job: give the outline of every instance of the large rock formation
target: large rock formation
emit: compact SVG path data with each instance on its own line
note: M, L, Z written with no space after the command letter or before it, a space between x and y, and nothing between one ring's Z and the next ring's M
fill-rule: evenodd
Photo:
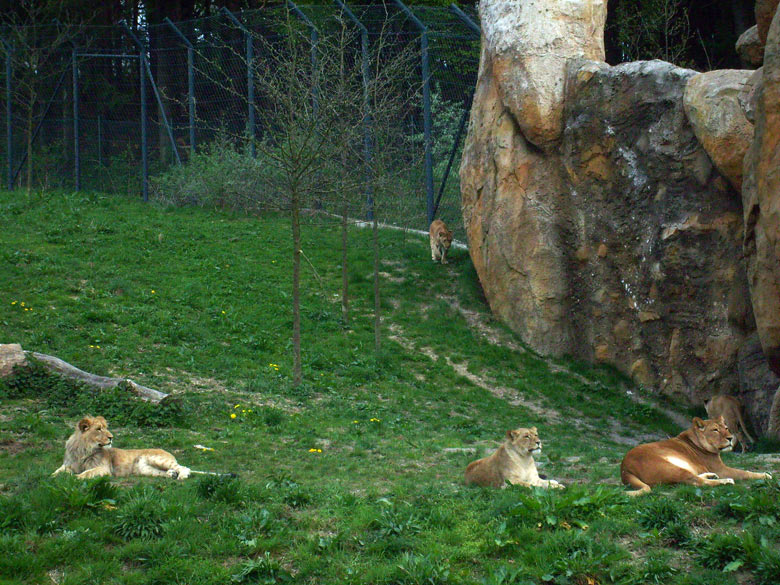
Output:
M759 39L762 44L766 44L768 36L768 32L780 0L756 0L755 9L755 14L757 26L757 32Z
M780 17L776 13L768 33L761 86L757 89L755 119L755 139L745 161L745 179L742 194L744 214L744 250L751 295L761 345L771 368L780 376Z
M487 0L480 3L485 49L491 56L493 76L503 103L509 108L527 140L542 149L552 144L560 137L563 117L565 68L569 59L574 56L600 60L604 59L603 29L606 16L606 0L590 0L586 2L573 2L569 0ZM524 52L516 51L515 39L520 35L525 39Z
M763 61L764 43L759 39L757 26L753 26L742 33L738 39L735 48L742 61L748 65L758 67L762 65Z
M693 76L686 85L684 96L685 111L697 137L713 161L716 167L732 184L737 190L741 189L743 173L743 161L753 139L753 126L748 120L740 104L739 98L753 72L748 70L717 70Z
M644 385L697 400L717 392L732 392L738 385L738 350L753 325L752 305L745 302L746 280L742 259L742 207L739 193L715 168L684 112L682 95L695 72L655 60L609 67L592 49L601 43L602 28L595 32L599 39L584 41L572 35L568 43L549 43L540 55L540 39L551 38L562 22L575 31L603 21L604 1L546 2L548 11L530 27L495 27L493 19L512 20L505 12L539 4L487 0L481 4L483 43L479 76L461 168L462 202L471 255L492 309L538 351L612 363ZM526 57L544 58L563 93L537 91L537 69L521 64ZM732 152L711 150L716 163L727 169L736 185L741 180ZM568 23L571 14L580 15L582 25ZM731 103L740 112L735 92L728 92ZM541 105L528 104L534 94Z

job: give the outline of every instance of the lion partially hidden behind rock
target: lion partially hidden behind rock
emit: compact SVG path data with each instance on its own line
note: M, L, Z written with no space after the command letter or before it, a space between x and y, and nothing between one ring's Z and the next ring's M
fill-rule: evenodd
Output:
M736 397L728 395L718 395L705 402L705 408L710 419L715 419L722 416L729 430L733 434L735 439L733 449L739 444L743 454L748 446L746 440L751 443L755 442L747 430L743 417L743 408L741 403Z
M565 486L554 480L540 479L532 456L541 452L541 444L536 427L508 430L505 439L501 446L492 455L470 463L467 467L465 473L465 480L467 484L474 484L483 486L506 487L506 482L517 485L522 485L532 487L545 487L561 488Z
M192 470L178 464L174 456L168 452L160 449L132 449L128 450L112 448L113 435L109 430L105 418L101 416L93 417L87 416L79 421L74 432L66 443L63 465L56 470L53 475L63 472L75 473L80 478L92 478L102 476L113 476L122 477L132 475L157 476L165 476L181 480L188 478Z

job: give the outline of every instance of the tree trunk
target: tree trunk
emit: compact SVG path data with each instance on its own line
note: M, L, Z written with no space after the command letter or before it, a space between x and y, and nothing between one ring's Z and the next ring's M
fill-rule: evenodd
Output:
M300 205L298 189L295 186L291 191L291 205L292 227L293 251L293 281L292 286L293 308L293 385L297 387L302 383L301 341L300 318L300 256L301 246L300 223Z
M374 279L374 292L375 314L374 325L375 349L378 355L381 349L381 310L379 278L379 257L378 234L378 227L377 214L374 212L372 231L373 231Z
M31 91L27 120L27 170L26 189L28 194L30 193L32 185L33 163L33 117L35 105L35 96Z
M348 201L345 193L342 210L341 226L342 270L342 316L346 327L349 323L349 309L348 286L348 258L347 254L348 246L348 221L347 216L349 208Z

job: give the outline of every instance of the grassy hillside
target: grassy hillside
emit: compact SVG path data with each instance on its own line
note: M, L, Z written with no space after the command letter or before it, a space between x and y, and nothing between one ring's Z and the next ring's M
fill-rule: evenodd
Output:
M0 341L56 356L92 373L128 377L178 397L162 409L135 401L122 392L92 392L30 370L0 386L0 583L113 583L510 584L703 583L767 585L780 582L780 481L772 480L715 489L663 488L636 502L625 497L618 481L618 464L629 446L682 431L679 415L653 406L615 370L537 356L490 318L466 252L454 251L450 266L433 265L424 239L399 232L382 232L383 351L377 356L373 348L370 233L356 229L350 233L351 322L343 323L338 295L341 277L338 227L328 220L308 216L304 230L303 317L304 386L291 386L290 224L281 216L249 217L188 209L168 210L108 195L0 193ZM119 447L163 446L193 469L237 472L238 479L194 478L185 482L146 478L83 481L48 475L61 464L64 442L81 414L105 414ZM561 492L467 488L461 479L466 463L494 449L508 428L537 425L544 444L539 471L569 486ZM780 471L780 458L772 455L728 455L727 463L754 470Z

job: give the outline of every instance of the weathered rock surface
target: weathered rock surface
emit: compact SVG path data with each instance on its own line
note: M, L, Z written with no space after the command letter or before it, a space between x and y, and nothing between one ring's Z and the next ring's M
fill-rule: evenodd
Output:
M746 288L741 270L742 224L740 198L732 186L718 173L694 133L683 109L683 91L695 72L658 61L630 63L612 67L598 61L570 58L588 53L581 46L555 61L568 63L559 81L565 89L560 130L554 149L548 139L538 145L527 128L535 125L540 110L525 110L510 95L505 66L529 51L522 40L503 41L499 55L491 41L491 12L482 7L483 49L469 132L461 164L462 205L472 258L493 311L539 352L610 362L643 384L698 400L717 392L728 392L738 385L737 356L751 308L735 305L734 287ZM535 73L522 66L514 72L513 88L535 87ZM545 21L538 21L537 37L547 38ZM590 3L571 1L581 12Z
M6 377L12 373L14 367L24 365L26 362L26 357L20 344L0 344L0 378Z
M755 7L756 26L759 39L762 45L766 44L768 35L768 32L780 0L756 0Z
M738 356L739 390L735 389L730 393L738 395L745 408L745 413L753 428L760 434L765 434L768 429L771 404L776 391L780 385L780 378L769 368L757 333L755 333L746 339L739 351Z
M763 67L753 71L745 83L738 97L739 104L746 118L751 124L755 124L755 113L757 96L760 95L760 91L763 81Z
M739 96L753 72L749 70L717 70L692 76L687 84L684 94L684 108L695 134L720 172L729 179L736 189L741 189L744 157L753 139L753 125L747 120L739 101Z
M759 39L758 32L758 26L754 26L748 29L741 34L736 43L735 48L737 53L745 64L757 67L761 66L763 62L764 43Z
M604 61L603 34L607 4L607 0L484 0L480 5L483 41L491 57L491 66L499 95L519 126L525 139L537 147L546 149L559 139L562 130L564 99L564 72L570 59L578 57Z
M755 118L755 138L745 161L745 177L742 194L744 219L744 252L753 308L763 351L773 371L780 375L780 17L776 14L768 33L764 64L762 85L757 96Z

